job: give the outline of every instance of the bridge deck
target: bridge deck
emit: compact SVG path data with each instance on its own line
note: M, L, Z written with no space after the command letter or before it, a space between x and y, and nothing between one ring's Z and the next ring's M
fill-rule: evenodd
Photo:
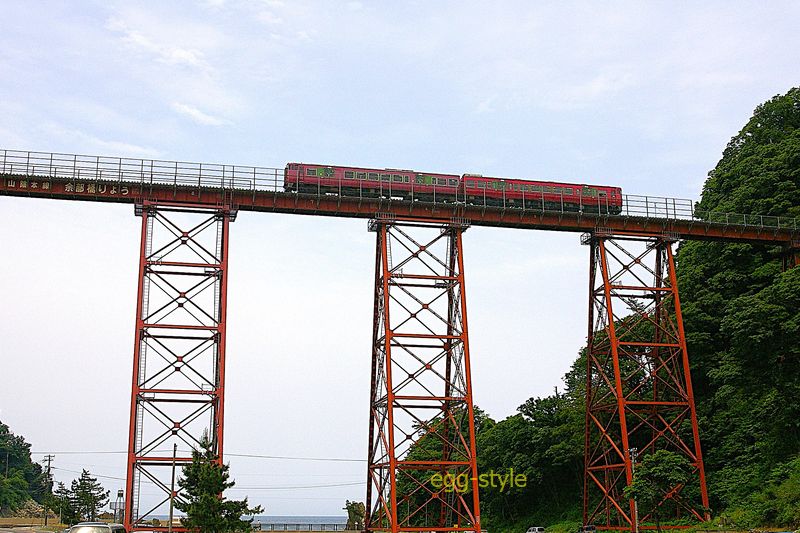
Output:
M76 155L66 154L0 150L0 195L106 202L141 203L186 203L204 207L227 206L244 211L263 211L357 218L396 217L467 223L472 225L582 232L635 233L685 239L708 239L780 244L788 248L800 248L800 222L795 218L696 211L692 200L646 196L624 195L622 213L616 216L593 211L588 207L581 213L570 211L563 204L557 209L547 206L534 194L515 204L503 201L500 205L489 205L489 198L477 204L463 202L404 200L394 198L389 184L381 197L369 197L369 192L353 188L352 183L341 184L334 194L320 190L314 193L285 192L283 186L284 169Z

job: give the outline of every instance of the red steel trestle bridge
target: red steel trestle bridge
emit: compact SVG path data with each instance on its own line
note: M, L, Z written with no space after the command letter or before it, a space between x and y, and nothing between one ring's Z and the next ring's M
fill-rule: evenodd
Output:
M531 197L513 205L492 206L461 202L407 201L392 196L391 183L377 198L345 191L300 194L283 190L284 169L0 150L0 195L134 204L141 228L125 510L128 531L167 530L150 524L153 515L164 515L171 499L182 497L171 485L171 465L192 459L183 451L173 457L174 449L196 448L203 434L209 434L221 462L223 454L229 225L241 210L364 218L376 235L373 336L367 481L367 530L372 531L481 531L462 234L472 225L580 232L590 254L584 502L584 522L602 529L635 530L637 509L623 493L640 458L663 448L684 455L692 466L692 480L665 492L661 506L675 517L702 520L708 516L708 499L672 245L683 239L727 240L783 246L786 269L800 264L800 224L796 219L697 211L690 200L624 195L622 214L568 212ZM430 483L435 474L464 475L473 480L467 492L447 491ZM142 482L158 487L163 497L151 500L140 495Z

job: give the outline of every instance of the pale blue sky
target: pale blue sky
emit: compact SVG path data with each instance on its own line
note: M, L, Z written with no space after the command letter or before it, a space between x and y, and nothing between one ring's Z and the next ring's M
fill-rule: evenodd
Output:
M202 2L4 2L0 51L0 147L7 148L277 166L296 160L461 173L465 172L620 185L626 193L697 198L706 173L757 104L798 84L799 4L791 2L331 2L218 0ZM362 221L244 213L232 227L231 254L227 451L268 455L366 457L373 238ZM1 278L5 284L0 316L1 353L0 419L27 437L37 451L125 450L139 227L132 207L0 198ZM552 392L585 340L587 255L576 235L473 228L464 236L476 403L500 419L529 397ZM355 463L330 464L230 459L241 488L359 482L365 478L365 466ZM363 486L307 490L242 490L273 514L336 514L346 499L363 499ZM82 465L114 478L124 476L123 455L56 455L57 479L70 479ZM116 489L121 482L106 478L108 488Z

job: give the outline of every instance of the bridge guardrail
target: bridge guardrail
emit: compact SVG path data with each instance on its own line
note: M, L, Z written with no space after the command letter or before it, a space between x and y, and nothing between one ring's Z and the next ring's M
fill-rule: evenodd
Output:
M264 523L254 522L252 525L254 531L289 531L294 532L298 531L307 532L334 532L347 531L346 524L342 523Z
M281 168L187 162L12 150L0 150L0 174L8 176L22 176L57 179L80 182L116 182L131 185L152 186L240 192L285 194L284 183L285 168ZM687 220L716 224L765 228L798 230L800 225L796 218L696 210L694 201L687 199L624 194L621 212L617 215L608 215L608 205L584 206L583 213L593 215L637 217L650 219ZM470 206L518 210L563 213L569 212L562 198L559 206L545 201L543 194L529 193L526 198L524 191L521 202L503 201L499 204L486 198L470 201ZM365 193L360 183L357 192L352 183L343 183L339 179L337 195L344 197L375 198ZM453 188L433 185L433 203L452 205ZM385 197L392 198L392 185L390 181L380 194ZM318 185L317 196L327 196L332 194ZM449 201L436 201L437 190L446 197ZM412 199L414 194L414 183L410 186ZM289 178L297 178L296 174L289 174ZM316 194L305 190L303 194Z

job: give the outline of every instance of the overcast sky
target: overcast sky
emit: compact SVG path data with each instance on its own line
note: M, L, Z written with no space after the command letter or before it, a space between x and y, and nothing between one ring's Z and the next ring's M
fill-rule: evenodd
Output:
M225 1L174 2L4 1L0 47L0 148L276 166L300 161L600 183L621 186L626 193L697 198L707 172L757 104L798 84L800 3L792 2L385 2ZM366 458L374 244L366 221L245 213L231 227L226 425L226 451L296 457ZM126 449L140 226L131 206L4 198L0 198L0 281L0 419L42 452L119 452ZM576 234L472 228L464 236L475 401L496 419L505 418L529 397L552 393L586 339L588 257ZM364 500L365 463L229 458L238 489L273 514L340 514L345 499ZM69 480L84 466L101 476L108 489L122 488L125 467L123 454L55 454L56 480ZM279 487L348 484L314 490Z

